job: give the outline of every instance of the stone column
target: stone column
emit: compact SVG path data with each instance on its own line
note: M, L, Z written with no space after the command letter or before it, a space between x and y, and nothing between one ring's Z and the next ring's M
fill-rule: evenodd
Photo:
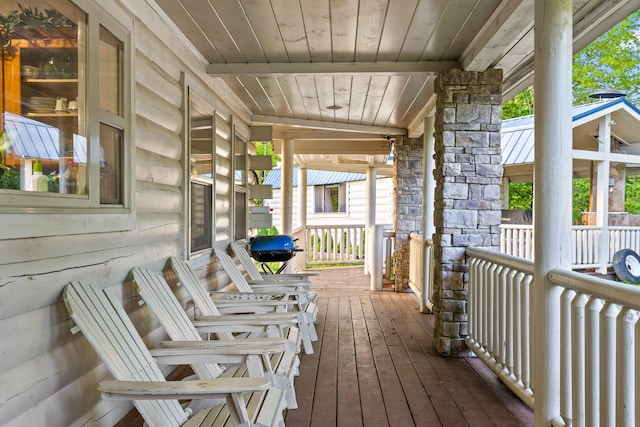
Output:
M408 237L411 232L420 232L422 224L423 160L423 138L398 138L394 144L395 150L394 157L395 195L396 213L394 218L395 240L395 258L394 262L395 284L395 290L399 292L408 290L409 266L409 242Z
M464 339L467 334L467 312L468 268L465 254L466 246L499 249L501 213L501 184L503 173L501 162L500 138L502 101L502 71L466 72L459 70L450 70L439 75L435 83L437 98L435 122L436 183L435 200L435 230L434 239L435 261L433 302L434 306L434 342L439 354L449 356L468 356L472 354L465 344Z

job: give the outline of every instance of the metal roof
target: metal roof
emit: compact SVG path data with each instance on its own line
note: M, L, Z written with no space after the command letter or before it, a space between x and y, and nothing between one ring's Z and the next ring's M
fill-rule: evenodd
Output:
M357 173L314 170L307 170L307 185L310 186L331 184L354 181L366 180L366 175ZM262 184L271 185L276 189L281 187L281 168L275 168L269 172ZM293 183L294 188L298 186L298 168L294 168Z
M625 97L593 103L573 107L572 114L574 133L574 146L584 146L593 140L593 132L587 133L574 131L578 127L590 123L608 114L625 115L625 120L619 119L613 132L618 138L630 144L640 143L640 110ZM502 162L504 166L530 163L534 163L534 116L526 116L503 121L501 133ZM577 141L577 137L582 137L587 140Z

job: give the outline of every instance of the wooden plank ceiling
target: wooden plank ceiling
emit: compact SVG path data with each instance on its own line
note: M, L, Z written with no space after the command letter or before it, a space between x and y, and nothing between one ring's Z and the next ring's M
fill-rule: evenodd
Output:
M209 73L223 80L253 113L254 123L346 130L380 134L420 136L424 117L434 114L433 84L436 73L449 67L478 71L492 67L503 68L505 96L510 97L532 83L533 59L533 0L155 0L165 13L186 36L201 55ZM640 6L640 0L621 1L605 0L574 0L575 50L580 49Z

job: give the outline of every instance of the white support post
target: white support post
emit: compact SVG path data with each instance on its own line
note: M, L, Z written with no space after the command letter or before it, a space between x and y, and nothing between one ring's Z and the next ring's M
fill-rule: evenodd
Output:
M281 194L281 234L292 234L293 202L293 162L294 140L284 140L282 146L281 169L282 167Z
M435 164L435 140L434 136L435 130L435 117L427 117L424 123L423 166L423 188L422 211L422 229L423 243L432 238L435 231L434 217L435 199L435 188L436 184L434 176ZM420 303L420 312L424 313L428 311L426 302L428 298L427 283L430 273L430 261L428 257L428 251L423 250L422 253L423 276L421 286L421 291L422 297Z
M293 231L292 222L293 224L293 162L294 140L284 140L282 146L282 163L281 198L281 234L291 235ZM287 265L283 270L284 273L290 273L291 266Z
M368 229L370 242L369 247L370 250L368 258L371 265L370 270L370 291L382 291L383 267L383 237L384 225L373 225Z
M611 163L609 159L609 155L611 151L611 135L610 131L611 121L611 116L608 114L600 120L598 128L598 152L602 154L602 161L597 161L596 208L596 226L601 227L602 233L600 236L598 249L599 251L599 264L598 273L603 274L607 274L607 267L609 259L609 220L609 199L611 186L609 181L610 177L610 169Z
M535 368L533 387L535 391L534 420L535 427L550 426L560 415L560 356L557 350L560 346L560 288L552 284L548 277L550 270L559 267L569 270L571 266L571 204L566 202L572 200L572 168L567 166L572 163L572 27L572 0L537 0L535 4L534 22L535 32L535 140L534 227L535 233L534 296L533 327L534 333L533 360Z
M307 169L303 167L299 167L298 174L298 200L299 204L298 209L299 224L302 229L306 231L307 219Z
M365 229L368 230L376 223L376 167L368 167L366 173L366 206L365 225ZM370 270L369 262L365 262L364 267L364 274L368 274Z

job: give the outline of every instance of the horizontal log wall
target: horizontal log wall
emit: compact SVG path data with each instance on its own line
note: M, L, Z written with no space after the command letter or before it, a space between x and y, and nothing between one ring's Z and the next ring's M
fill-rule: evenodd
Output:
M0 359L0 425L13 426L37 425L62 426L86 424L111 427L132 408L130 402L103 400L96 388L98 381L111 377L86 339L80 334L72 335L70 330L73 325L62 302L62 289L71 280L87 281L106 288L120 298L147 342L154 343L163 338L164 333L145 307L139 307L137 295L126 278L132 266L143 266L161 272L168 257L184 255L183 181L182 160L183 104L182 73L188 75L197 92L211 102L216 111L217 136L216 141L216 238L220 245L226 245L231 237L231 197L233 190L231 162L233 125L248 129L248 112L220 83L206 76L203 61L182 44L182 40L147 3L135 0L122 0L101 5L119 21L134 21L135 119L135 163L134 167L136 227L131 231L94 233L90 228L82 233L23 239L10 238L10 227L20 227L20 223L4 224L0 230ZM191 261L211 289L227 286L228 279L206 253ZM184 302L186 296L180 287L175 292ZM66 227L61 223L51 223L48 227Z

